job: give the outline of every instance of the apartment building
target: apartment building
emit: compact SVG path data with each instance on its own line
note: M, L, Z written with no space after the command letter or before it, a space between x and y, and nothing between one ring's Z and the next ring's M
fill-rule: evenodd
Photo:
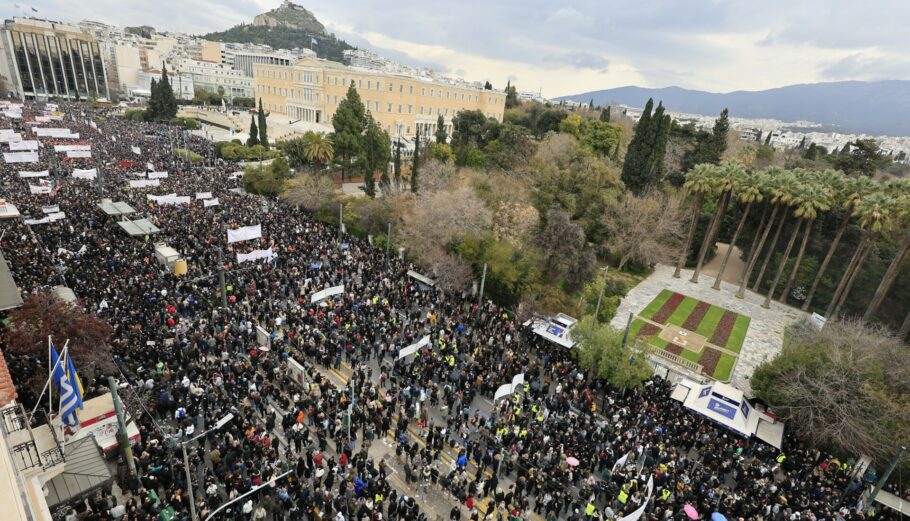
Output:
M295 62L291 67L256 63L253 68L255 94L257 101L261 99L266 110L287 115L292 120L328 124L352 84L357 90L366 108L383 128L393 137L412 137L420 129L422 136L435 132L438 116L442 115L448 131L451 132L451 120L457 112L464 110L479 110L487 116L502 122L506 94L496 91L480 89L463 82L405 75L374 70L367 70L320 59L304 58Z

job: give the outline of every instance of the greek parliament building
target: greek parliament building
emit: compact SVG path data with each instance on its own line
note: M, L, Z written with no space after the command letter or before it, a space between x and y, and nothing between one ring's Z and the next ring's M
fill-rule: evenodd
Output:
M451 118L461 110L479 110L487 116L502 122L506 95L498 91L480 89L467 84L345 66L339 63L308 57L296 61L290 66L263 64L253 64L254 87L256 98L261 100L265 110L287 115L291 122L301 121L329 125L338 105L345 98L349 85L353 83L365 107L393 139L397 137L413 137L419 127L422 136L428 136L436 130L438 115L442 115L451 136Z
M92 97L101 98L110 98L107 83L107 77L98 42L90 35L83 32L77 27L62 23L33 19L16 18L12 20L6 20L0 30L0 74L3 78L7 89L17 98L76 98L87 99Z

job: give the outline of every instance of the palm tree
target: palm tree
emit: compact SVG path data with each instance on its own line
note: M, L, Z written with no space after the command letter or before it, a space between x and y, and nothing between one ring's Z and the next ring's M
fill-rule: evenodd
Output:
M831 209L836 201L836 196L839 192L839 188L842 183L843 175L841 172L830 169L824 171L815 173L813 181L810 185L811 189L818 192L815 197L816 201L820 201L824 203L824 207L819 207L818 210L827 211ZM785 303L798 273L799 268L804 257L805 252L816 218L814 215L808 221L794 266L779 299L780 303Z
M720 200L704 239L699 254L698 261L690 282L697 283L707 252L713 248L715 239L723 220L734 188L739 177L745 175L745 169L739 162L733 161L724 162L716 171L715 184L715 190L721 193Z
M736 245L737 240L749 215L754 203L762 201L763 195L761 190L764 180L763 178L764 172L750 175L746 174L740 175L737 181L737 197L741 203L745 203L746 206L736 229L733 235L718 271L716 279L712 288L716 290L720 289L723 275L730 257Z
M814 173L803 171L799 171L797 175L797 185L795 191L789 196L789 205L795 208L794 215L797 221L779 264L776 274L762 306L767 309L783 273L796 239L804 222L808 219L810 225L816 218L819 210L825 211L830 208L832 196L829 189L814 179Z
M858 200L878 189L878 184L866 177L851 177L843 176L840 184L833 187L838 191L838 203L834 206L843 208L845 212L834 238L810 288L805 300L801 308L804 311L808 310L818 287L831 261L853 215L854 206Z
M764 187L762 191L768 195L769 201L773 206L768 221L760 232L761 236L753 254L750 259L744 274L740 282L740 286L736 294L736 298L744 298L745 290L760 253L765 243L776 217L782 203L781 198L783 193L779 188L784 182L785 178L790 175L788 171L775 167L769 167L765 172L763 181Z
M899 248L875 292L869 304L863 317L864 321L870 319L878 309L897 278L901 268L910 250L910 233L906 233ZM889 194L894 198L895 206L895 218L905 224L910 222L910 180L899 180L888 184L885 188L885 192ZM900 228L905 229L906 225Z
M894 201L891 196L882 192L874 192L865 196L854 203L853 215L858 219L863 235L845 271L825 312L825 319L837 314L845 301L857 276L870 252L874 248L877 235L889 226L894 205Z
M774 197L780 205L789 206L789 201L796 188L795 180L797 174L802 175L803 170L788 171L787 175L780 178L776 187ZM785 224L787 220L787 213L784 211L778 224L763 261L759 272L752 289L757 292L763 281L763 277L772 257ZM760 253L756 251L756 256Z
M698 164L688 174L684 186L687 191L696 195L693 205L692 214L689 230L686 241L684 245L673 276L679 279L681 270L685 265L700 215L704 201L705 195L713 192L714 188L714 178L716 166L709 164Z
M305 146L304 155L308 161L324 165L328 164L334 158L334 150L331 139L325 133L308 132L305 136Z

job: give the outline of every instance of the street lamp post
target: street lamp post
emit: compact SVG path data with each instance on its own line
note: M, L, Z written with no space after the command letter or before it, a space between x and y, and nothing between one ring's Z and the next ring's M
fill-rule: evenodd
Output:
M268 482L252 488L251 490L238 496L232 500L222 505L213 511L204 521L209 521L217 514L228 506L246 497L259 491L261 488L272 485L279 480L294 472L293 469L292 471L288 471L274 478Z
M190 472L188 454L186 448L187 445L205 436L211 432L220 429L234 418L233 413L229 413L222 418L211 428L190 439L180 443L181 447L187 483L187 491L190 501L190 512L192 521L198 521L198 518L195 507L195 497L193 491L191 470Z

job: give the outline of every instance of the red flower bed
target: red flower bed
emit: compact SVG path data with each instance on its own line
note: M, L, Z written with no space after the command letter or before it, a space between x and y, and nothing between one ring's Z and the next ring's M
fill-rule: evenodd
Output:
M673 313L680 304L685 298L682 294L674 293L650 319L654 322L664 324L666 321Z
M682 327L690 331L695 331L710 307L710 305L704 302L699 301L693 310L683 323Z
M720 347L725 347L739 314L729 311L725 311L710 339L711 343Z
M683 351L683 347L676 344L670 343L664 348L667 352L669 352L676 355L680 355Z
M636 337L649 337L659 333L662 330L659 327L649 323L646 323L637 333Z
M711 348L705 347L698 362L704 369L704 373L709 376L713 375L717 365L721 357L721 352Z

